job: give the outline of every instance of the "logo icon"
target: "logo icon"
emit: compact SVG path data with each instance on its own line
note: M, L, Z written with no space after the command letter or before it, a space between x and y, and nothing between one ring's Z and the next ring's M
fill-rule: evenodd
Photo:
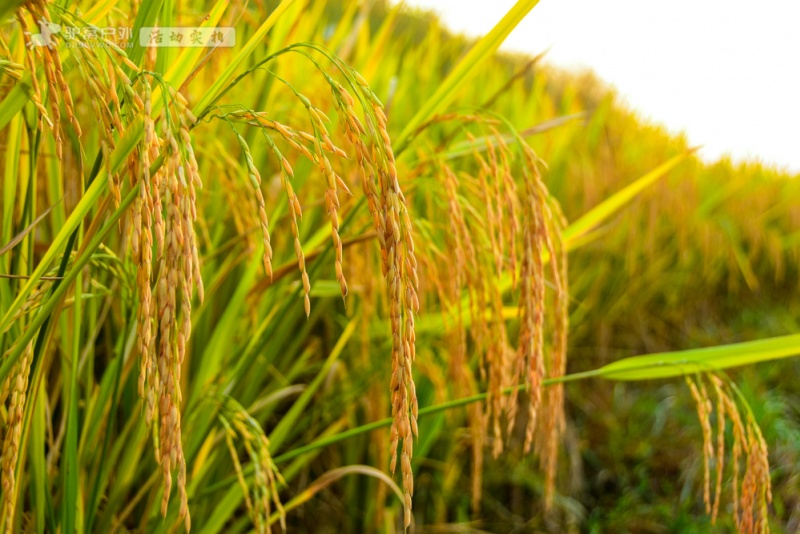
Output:
M52 36L61 32L61 26L42 19L41 18L38 22L40 33L33 34L30 32L25 32L25 35L29 37L28 43L27 44L28 48L39 47L52 47L57 43Z

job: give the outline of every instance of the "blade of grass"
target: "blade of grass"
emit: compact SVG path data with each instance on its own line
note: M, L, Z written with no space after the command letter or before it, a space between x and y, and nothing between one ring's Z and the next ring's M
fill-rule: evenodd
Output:
M488 149L487 142L493 146L497 145L497 139L492 136L487 136L448 145L447 150L430 154L418 160L418 163L440 159L450 160L478 153L484 152ZM558 117L533 126L519 132L520 137L525 138L540 134L551 130L579 119L586 118L586 113L576 113L565 116ZM506 135L501 138L506 144L510 144L515 140L516 136L512 135Z
M111 424L117 409L125 357L131 352L134 329L132 327L126 344L123 337L118 340L117 353L119 354L116 367L112 366L108 369L113 370L113 389L111 393L111 401L102 448L98 460L97 472L88 501L86 527L86 531L90 532L97 514L97 506L99 501L101 486L110 482L105 472L107 459L107 453L111 439ZM123 332L127 329L123 328Z
M275 23L281 15L293 4L295 0L283 0L279 5L271 14L239 52L234 59L229 62L226 68L217 78L210 88L206 90L203 97L193 110L196 117L201 117L205 111L225 86L232 82L235 77L235 72L244 60L248 58L260 43L262 43L268 31Z
M1 5L0 6L0 21L13 14L17 8L23 4L24 0L8 0Z
M310 500L317 493L329 485L347 475L359 474L373 477L385 483L399 499L401 503L404 502L403 492L387 474L373 467L362 465L351 465L344 467L333 469L324 474L310 484L301 492L284 505L284 512L288 512L300 506ZM276 512L269 517L270 525L280 520L280 514Z
M32 487L31 494L35 519L34 523L37 534L43 534L45 530L45 514L51 511L48 501L49 491L47 485L49 481L46 466L46 446L45 442L46 420L45 404L47 401L44 389L41 389L33 416L33 422L29 442L29 461L31 474L30 483Z
M7 133L3 188L3 211L1 223L3 228L1 237L3 243L9 243L11 239L12 225L18 180L20 169L20 163L22 148L22 123L23 119L21 115L16 115L10 123Z
M681 351L637 356L616 361L598 369L599 376L613 380L645 380L676 377L694 373L720 370L791 357L800 354L800 334L790 335L747 342Z
M168 66L174 62L177 54L177 49L170 47L159 47L157 53L155 71L163 74L167 72ZM161 13L159 17L159 27L171 27L175 26L175 0L163 0L163 4L161 7Z
M9 241L0 250L0 256L4 255L21 241L35 228L37 224L49 214L57 204L53 204L43 212L32 222L28 226Z
M672 158L655 169L643 176L605 200L568 226L563 233L563 239L568 242L582 236L619 211L624 205L628 203L637 195L669 172L699 148L695 147Z
M77 403L78 395L77 391L79 386L78 377L78 363L80 358L81 320L82 315L81 311L82 305L81 298L82 274L79 270L75 279L74 300L72 312L72 323L73 327L72 350L69 360L69 370L68 379L64 381L64 397L67 401L67 423L66 438L64 443L63 462L64 467L63 484L62 521L61 526L64 532L75 532L75 520L78 501L78 456L77 452L78 432L78 407Z
M164 80L178 90L189 78L193 71L196 64L204 53L209 53L208 48L200 47L185 47L164 75ZM201 28L213 28L217 26L225 10L229 6L230 0L218 0L200 25ZM164 102L155 93L152 102ZM156 114L160 106L154 106L154 114Z
M211 381L215 379L226 360L228 353L225 347L234 346L234 337L237 332L235 326L241 319L246 307L246 298L250 291L261 268L261 252L258 251L251 257L246 269L240 276L235 292L227 303L210 340L206 345L199 360L197 372L194 382L196 387L192 390L187 406L192 408L203 397Z
M126 53L129 59L136 65L141 66L144 56L145 48L141 45L140 38L140 30L144 27L152 27L156 25L160 11L162 10L163 0L143 0L140 5L138 11L132 30ZM126 66L125 70L128 75L132 74L132 69ZM161 55L161 50L169 50L169 48L159 50L159 58ZM160 26L165 26L165 24L160 24Z
M292 407L281 419L269 436L272 450L278 450L293 430L296 430L296 426L301 416L327 375L329 370L336 361L354 332L358 321L353 317L339 337L336 344L331 351L323 366L311 384L305 389L303 393L295 402Z
M48 319L77 276L81 269L87 265L92 257L92 252L99 247L106 235L111 231L135 198L139 188L133 188L122 201L119 206L104 225L101 230L94 235L83 253L76 259L72 269L66 274L60 284L52 293L50 297L37 314L17 341L16 345L7 354L0 368L0 381L5 380L12 368L19 358L24 348L33 338L37 332ZM100 179L94 182L99 183Z
M537 4L539 0L519 0L489 33L479 40L448 75L433 95L423 105L406 125L404 129L398 137L399 143L394 153L400 155L413 139L413 135L421 125L440 112L456 97L458 89L471 80L478 72L478 67L486 60L491 57L508 35Z

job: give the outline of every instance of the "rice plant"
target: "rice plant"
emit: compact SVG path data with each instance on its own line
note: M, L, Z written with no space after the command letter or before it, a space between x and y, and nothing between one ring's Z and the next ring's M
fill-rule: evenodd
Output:
M579 472L585 455L615 454L613 446L575 437L625 411L597 409L610 393L633 381L658 380L681 388L677 428L694 464L680 467L691 497L663 492L699 525L723 524L740 532L792 529L800 520L796 495L796 446L776 440L758 412L769 377L728 375L726 369L768 361L779 369L796 370L797 326L766 326L737 315L754 296L792 296L797 273L795 183L781 172L756 166L703 165L684 141L640 122L594 79L565 75L536 59L497 55L501 42L538 2L520 0L488 35L473 44L444 32L435 19L380 2L175 2L171 0L80 2L21 0L0 8L0 155L3 159L0 252L0 378L3 402L2 529L11 532L202 531L398 531L428 528L568 529L620 527L613 517L592 518ZM695 337L732 317L748 327L737 336ZM800 427L791 412L783 418L785 436ZM682 329L691 342L670 341L671 329ZM773 386L794 403L787 381ZM671 443L655 438L651 447L668 449ZM623 517L630 527L643 511Z

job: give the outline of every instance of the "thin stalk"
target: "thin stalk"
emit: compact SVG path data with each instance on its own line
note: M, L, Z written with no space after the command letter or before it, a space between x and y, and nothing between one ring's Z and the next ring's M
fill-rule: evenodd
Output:
M393 418L386 418L372 423L354 428L326 438L320 439L301 447L289 451L272 459L277 463L284 462L307 452L377 429L390 426ZM432 406L419 409L419 417L431 415L484 400L488 397L488 391L470 396L456 399ZM547 386L562 383L602 376L602 369L598 369L544 380L543 384ZM507 395L526 388L525 383L503 389L502 394Z
M112 429L111 427L117 409L122 373L125 363L125 336L120 336L117 349L119 361L116 372L111 400L112 401L106 425L106 430L101 453L99 457L98 466L98 470L94 481L87 509L86 532L90 532L95 518L99 495L100 486L103 476ZM126 332L130 320L130 316L123 326L121 332Z
M78 503L78 459L77 455L78 429L78 396L77 391L79 386L78 373L78 363L80 355L80 339L82 320L82 273L78 271L74 287L73 322L73 336L72 351L69 366L69 379L65 381L64 386L65 397L67 401L67 425L64 455L64 470L63 487L64 497L62 507L62 530L67 533L75 532L76 511ZM81 223L76 231L80 233L83 227Z
M382 428L390 426L393 418L385 418L380 420L341 432L334 435L319 439L301 447L289 451L272 459L276 463L285 462L306 453L344 440ZM482 393L449 401L439 404L419 409L419 418L481 401L487 399L488 393ZM547 386L562 383L602 376L602 369L597 369L544 380L543 384ZM194 497L198 498L230 485L238 480L235 475L224 480L208 486ZM526 388L524 383L503 389L502 394L507 395ZM243 469L245 475L252 475L253 465L251 464Z

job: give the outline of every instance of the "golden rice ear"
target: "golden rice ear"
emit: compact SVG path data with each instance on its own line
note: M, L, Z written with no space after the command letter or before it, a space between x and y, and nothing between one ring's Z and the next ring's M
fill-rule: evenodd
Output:
M394 466L397 456L397 447L402 439L401 468L409 506L413 489L411 467L412 441L417 432L418 403L413 385L412 366L416 354L414 316L419 309L417 264L411 225L405 198L400 188L385 114L379 101L363 80L347 67L336 63L347 77L362 106L367 127L363 126L354 109L355 98L320 69L331 89L337 109L343 119L345 136L354 148L362 182L382 254L382 267L389 299L392 334L392 372L391 389L394 423L391 450ZM264 129L271 129L318 166L326 182L324 204L330 223L335 255L334 268L342 297L347 295L347 287L343 264L343 246L340 232L338 187L349 190L335 171L329 154L345 158L347 153L333 144L327 128L330 119L307 98L286 83L307 112L313 133L296 130L249 110L231 113L223 120L237 119L261 127L266 143L278 162L282 186L287 196L295 255L302 279L305 314L310 315L310 281L307 273L305 255L300 241L298 219L302 218L302 208L291 181L293 168ZM248 169L258 200L265 240L265 270L271 275L271 256L259 176L243 138L236 133L248 164Z
M142 104L144 136L137 150L133 151L128 163L132 184L139 184L139 193L134 202L131 238L134 262L137 266L137 286L140 303L137 320L137 344L140 354L139 394L145 399L145 415L147 423L158 420L157 460L161 464L164 482L161 512L166 515L174 474L177 470L177 489L180 502L179 514L188 530L191 524L186 487L186 468L181 435L181 370L192 331L191 318L192 303L195 287L201 299L203 290L194 224L196 217L196 188L201 182L189 131L190 120L185 100L172 91L168 106L163 113L159 136L150 113L152 92L148 80L141 77L144 96ZM152 175L150 165L161 157L165 163ZM153 268L153 232L156 237L157 269ZM180 124L177 137L170 124ZM152 277L154 271L158 274L153 282Z
M772 500L772 496L767 447L760 429L753 417L752 413L748 409L746 426L747 434L745 470L742 481L741 496L739 506L742 515L737 518L739 531L746 533L756 533L768 531L768 505Z
M470 151L476 170L462 171L456 176L444 157L422 162L429 167L416 173L433 172L441 183L447 208L446 217L455 280L436 280L436 285L455 285L455 302L459 302L462 289L469 295L471 316L470 333L481 356L480 374L488 383L486 415L480 418L483 432L492 436L492 450L495 457L502 452L504 439L501 422L505 418L505 436L513 436L519 405L517 392L505 395L522 381L529 393L525 448L536 452L545 477L545 505L550 508L554 496L558 453L565 425L563 386L556 384L544 389L545 380L557 379L565 374L568 323L567 256L561 235L565 220L558 204L550 195L538 172L539 158L521 139L517 139L520 150L512 151L496 126L500 122L486 117L446 115L429 121L459 120L465 124L478 124L489 134L478 139L468 131L464 145ZM510 276L514 288L519 290L520 332L516 351L512 349L506 333L503 298L497 287L501 276ZM476 225L464 218L461 202L467 203L480 224ZM455 305L458 312L453 319L456 325L460 324L460 305ZM459 348L452 348L453 363L458 360ZM441 298L444 308L450 298ZM545 290L545 279L553 291ZM480 495L478 484L472 495ZM477 453L475 463L483 461Z
M410 224L407 215L405 201L401 195L393 155L386 124L386 118L379 106L373 102L373 111L377 120L377 130L379 134L376 138L385 159L374 163L378 165L382 196L381 210L384 216L385 275L390 304L390 314L393 340L392 365L393 426L396 430L398 439L403 441L401 468L405 498L404 526L409 527L411 519L411 498L413 491L413 475L410 461L413 439L417 432L417 401L412 373L412 363L415 357L415 340L413 316L419 309L416 282L416 262ZM394 440L391 453L395 457L398 442Z
M412 373L412 365L416 352L414 315L419 309L417 264L410 220L405 199L401 191L385 113L364 79L352 70L348 72L357 80L352 86L363 106L368 126L366 130L357 117L353 105L355 99L338 84L332 85L339 109L344 115L344 128L346 137L354 149L364 191L382 253L382 265L389 301L392 336L392 356L390 390L393 420L390 441L391 471L395 470L399 445L402 440L401 471L405 496L404 525L410 526L413 485L411 462L414 437L417 433L418 404ZM368 132L371 147L361 137ZM346 292L346 286L341 285L342 292Z
M8 379L8 384L3 386L10 394L10 401L3 444L2 465L2 474L1 479L3 492L3 515L9 532L14 522L14 516L17 505L18 464L20 441L22 433L23 419L30 371L33 353L33 345L29 344L23 350L20 360L14 367Z
M310 314L310 281L307 273L304 254L300 240L300 234L298 220L302 218L302 210L300 202L294 191L291 181L293 171L284 157L276 145L271 136L265 133L263 137L278 163L281 182L287 198L295 255L300 272L303 288L304 309L307 318ZM265 256L268 250L271 255L271 248L265 241ZM271 277L271 268L267 270ZM265 219L265 214L262 220L262 226Z
M747 417L743 420L735 398L743 399L733 385L712 374L706 376L686 377L686 382L695 401L703 433L704 479L704 501L707 513L711 514L712 524L716 521L721 501L723 476L725 465L725 432L726 420L731 422L733 440L731 466L733 473L731 485L733 513L738 532L745 533L763 532L768 530L768 504L772 499L767 448L762 433L748 408ZM717 434L716 451L712 444L712 430L710 422L713 406L705 384L705 379L711 383L716 399ZM710 465L715 463L716 475L713 502L710 497ZM745 454L744 475L740 477L740 457Z
M265 202L261 187L261 177L259 172L254 163L249 147L244 139L235 129L234 131L244 154L248 172L249 180L252 185L258 208L258 217L260 225L264 250L263 255L263 264L266 274L272 279L273 274L272 261L273 253L271 243L269 228L269 223L266 212Z
M565 221L557 202L550 196L538 172L539 159L519 138L520 151L513 152L497 128L498 121L487 117L446 115L433 119L428 124L449 119L478 124L490 133L479 139L467 132L465 144L471 152L477 171L461 171L457 177L444 158L421 163L430 167L441 182L447 207L448 241L453 252L454 280L436 280L437 285L456 285L457 303L462 289L469 293L471 317L470 331L481 356L480 374L488 381L486 416L481 418L481 426L492 438L494 456L502 453L504 440L501 422L505 417L507 436L511 436L518 416L518 394L504 394L521 382L528 386L529 398L525 450L535 450L545 475L545 503L549 508L554 494L558 452L564 428L563 386L555 385L544 392L544 380L560 377L565 373L568 322L567 255L560 236ZM503 307L503 296L497 289L499 277L510 274L512 285L520 291L519 308L522 325L516 351L509 349ZM479 225L473 225L464 218L461 207L461 197L473 200L470 209L478 215ZM545 278L553 285L552 298L544 290ZM515 181L521 173L523 187L518 189ZM552 313L543 311L546 303L552 302ZM545 341L549 338L550 349L545 350ZM458 325L461 317L456 314L454 321ZM545 316L552 327L546 329Z
M27 51L25 55L26 63L30 72L37 72L37 67L35 60L35 56L30 38L31 33L28 25L26 21L25 12L22 8L16 11L16 17L21 26L24 44ZM32 91L31 100L39 112L38 123L38 128L41 132L42 128L45 121L51 129L54 128L54 123L49 117L47 110L42 103L41 92L37 76L31 76L31 85Z
M720 379L715 375L710 375L709 379L715 392L716 400L717 434L716 463L716 478L714 490L714 496L711 513L711 523L715 524L719 511L722 490L723 476L725 465L725 433L726 423L723 385Z
M710 466L714 458L714 449L712 443L712 430L710 421L711 409L711 402L704 384L700 378L696 382L687 376L685 381L689 387L696 404L698 416L701 424L703 439L703 469L704 475L703 498L706 509L706 513L710 514L712 509L710 495Z
M280 499L278 484L286 484L274 463L269 449L270 443L259 423L253 419L245 409L230 397L223 397L219 417L225 429L225 437L236 474L244 495L246 506L257 532L271 533L271 518L273 504L278 513L282 530L286 531L286 513ZM236 435L241 438L248 455L255 468L252 491L248 487L233 439Z

